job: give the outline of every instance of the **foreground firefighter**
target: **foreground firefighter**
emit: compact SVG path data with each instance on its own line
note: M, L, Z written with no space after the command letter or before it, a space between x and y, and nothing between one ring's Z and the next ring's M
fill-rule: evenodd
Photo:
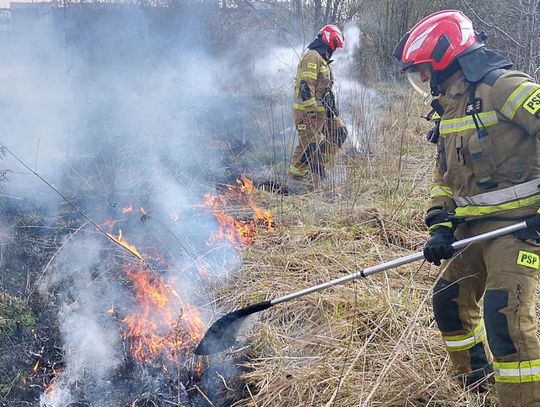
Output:
M325 177L325 166L339 150L347 137L347 130L344 123L339 115L334 94L332 90L333 78L330 66L332 53L343 46L344 38L339 28L333 25L326 25L320 31L301 58L298 66L295 87L295 98L293 106L294 121L298 135L298 144L294 150L289 172L293 179L300 181L308 181L310 176L317 180Z
M459 11L443 11L424 18L405 35L396 48L394 55L416 89L437 97L431 105L440 116L437 131L431 134L430 141L437 143L438 155L430 206L425 219L431 236L424 249L425 258L432 263L444 266L444 273L434 289L433 304L436 321L455 367L469 385L484 379L493 370L501 406L540 406L540 351L535 314L535 295L540 264L539 232L530 229L482 243L473 244L456 254L451 246L454 239L466 237L504 226L517 220L540 216L537 212L540 202L540 180L538 154L538 138L540 134L540 86L524 73L510 70L513 63L484 46L485 35L476 33L470 20ZM483 320L479 303L484 296Z

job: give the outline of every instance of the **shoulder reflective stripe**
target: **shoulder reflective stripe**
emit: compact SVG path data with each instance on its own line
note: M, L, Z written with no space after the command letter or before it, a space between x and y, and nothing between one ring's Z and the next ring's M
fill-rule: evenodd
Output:
M471 332L466 334L453 336L443 336L443 339L449 352L459 351L466 350L471 348L478 343L482 342L482 341L486 335L483 321Z
M430 233L437 229L441 227L445 227L452 228L453 226L452 222L445 222L441 223L438 223L433 225L428 228L428 232Z
M434 186L430 191L430 197L432 198L442 196L453 198L453 193L451 188L450 187L442 186Z
M540 359L517 362L494 362L493 366L496 382L513 383L519 383L540 381Z
M298 124L297 126L297 130L301 131L306 130L307 126L306 128L306 124Z
M304 71L299 73L299 79L311 79L316 80L317 78L317 74L312 72Z
M317 68L317 64L315 63L308 63L307 66L307 68L316 70Z
M482 206L470 206L460 207L456 208L455 213L455 217L481 216L479 215L491 214L500 211L515 209L534 205L540 203L540 194L533 196L528 198L516 200L516 201L498 205Z
M327 67L323 66L321 66L320 71L322 73L327 73L331 70Z
M300 105L307 106L312 105L316 105L316 101L315 97L313 97L304 101L300 98L295 98L295 103Z
M480 206L497 205L512 201L529 197L536 194L540 193L540 179L536 179L531 181L530 181L506 188L494 191L471 196L458 196L454 198L457 206L462 207L469 205Z
M540 88L539 88L531 94L527 100L523 103L523 108L527 111L533 115L537 115L539 110L540 110Z
M455 119L441 120L439 129L441 134L447 134L452 133L459 132L476 128L472 116L463 117ZM498 123L498 119L497 115L495 111L490 111L488 112L483 112L478 115L480 118L484 126L486 127L494 125Z
M527 97L536 89L540 88L540 85L530 82L525 82L516 89L514 91L506 101L501 110L501 113L510 119L513 119L516 113L519 108L524 102Z

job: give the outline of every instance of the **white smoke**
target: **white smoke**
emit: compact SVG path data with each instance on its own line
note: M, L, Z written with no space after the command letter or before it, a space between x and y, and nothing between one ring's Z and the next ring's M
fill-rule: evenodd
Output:
M120 341L119 330L104 311L122 297L122 289L111 281L103 260L101 241L96 237L85 237L64 242L63 250L57 256L48 273L48 277L41 282L40 290L48 297L55 292L60 306L59 321L64 347L64 358L65 370L59 372L55 390L43 394L40 400L40 406L65 406L78 399L72 393L72 389L85 383L98 384L111 375L121 362Z

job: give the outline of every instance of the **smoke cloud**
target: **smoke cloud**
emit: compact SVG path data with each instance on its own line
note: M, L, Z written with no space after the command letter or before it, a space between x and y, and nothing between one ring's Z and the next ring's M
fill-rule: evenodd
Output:
M0 78L4 79L0 92L0 141L64 193L100 225L108 219L115 219L114 234L121 228L130 243L146 253L163 253L171 264L166 273L175 277L172 284L182 298L198 306L213 303L196 269L203 264L212 282L226 277L240 265L241 257L229 247L207 251L209 236L217 229L214 218L194 209L216 182L230 181L242 170L276 163L273 150L277 149L279 159L288 159L294 143L291 106L296 69L302 46L284 46L301 42L293 37L286 44L267 30L263 35L255 29L230 35L230 28L215 29L222 17L218 10L204 4L181 10L77 5L61 8L42 3L13 6L11 14L12 21L10 33L0 34ZM56 390L42 395L41 406L61 407L74 403L83 396L90 406L115 405L119 372L126 364L121 318L138 308L120 263L128 261L88 224L80 233L67 239L40 284L41 292L59 308L58 327L63 343L64 367L58 378ZM35 208L45 212L51 225L60 226L78 215L44 184L7 156L1 166L12 169L5 193L6 206L22 209ZM353 57L359 46L359 29L352 24L345 29L346 48L335 54L334 71L342 112L353 135L359 92L370 92L354 80ZM113 304L120 316L116 319L105 313ZM277 38L261 44L249 38ZM135 215L121 212L128 205L132 205ZM209 316L215 309L200 308ZM173 212L179 221L170 220Z

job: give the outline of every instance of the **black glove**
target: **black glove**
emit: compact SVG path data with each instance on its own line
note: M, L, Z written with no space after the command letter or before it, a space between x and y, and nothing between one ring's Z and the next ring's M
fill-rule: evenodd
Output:
M527 227L536 231L536 232L540 232L540 209L538 209L535 215L534 215L526 220Z
M424 249L424 256L427 261L436 265L440 266L442 259L446 259L451 258L455 251L451 244L456 240L453 229L445 226L440 226L432 232L432 236L426 243Z

